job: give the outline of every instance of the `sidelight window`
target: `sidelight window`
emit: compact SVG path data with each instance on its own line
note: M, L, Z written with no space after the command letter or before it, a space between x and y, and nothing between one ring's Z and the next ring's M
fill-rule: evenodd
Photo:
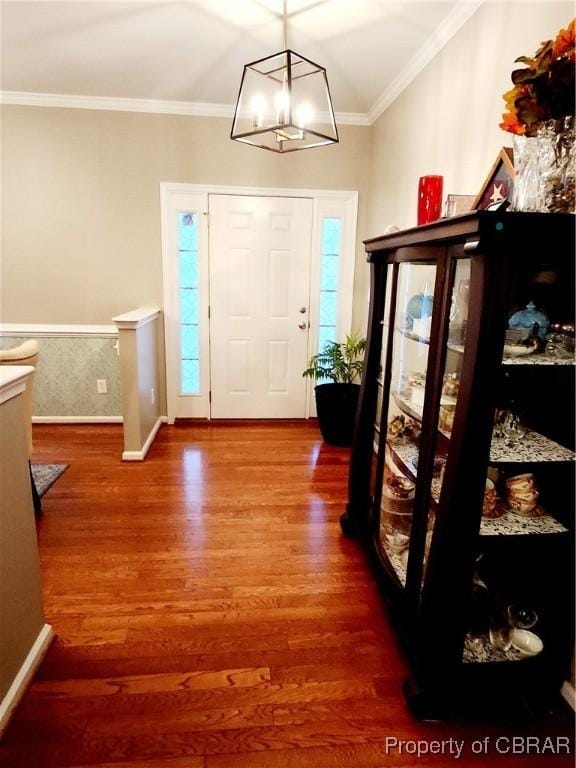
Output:
M327 343L337 341L340 271L342 240L342 222L340 218L326 217L322 221L322 243L320 281L319 317L318 340L318 350L321 351Z
M198 252L198 229L197 214L190 212L178 212L179 287L180 305L180 393L186 395L198 394L200 390L200 358Z

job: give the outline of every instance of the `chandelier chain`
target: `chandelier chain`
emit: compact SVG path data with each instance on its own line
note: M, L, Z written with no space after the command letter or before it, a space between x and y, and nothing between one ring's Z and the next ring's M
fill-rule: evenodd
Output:
M283 0L283 50L287 50L288 48L287 22L287 0Z

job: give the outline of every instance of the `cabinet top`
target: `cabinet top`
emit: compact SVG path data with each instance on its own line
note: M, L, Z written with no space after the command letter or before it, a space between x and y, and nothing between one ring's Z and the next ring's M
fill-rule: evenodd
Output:
M393 251L399 248L408 246L449 244L453 242L474 242L476 251L485 251L491 248L497 249L508 245L537 247L552 246L565 248L574 246L576 215L561 213L530 213L502 211L474 211L453 217L440 219L432 223L414 227L363 241L368 254Z

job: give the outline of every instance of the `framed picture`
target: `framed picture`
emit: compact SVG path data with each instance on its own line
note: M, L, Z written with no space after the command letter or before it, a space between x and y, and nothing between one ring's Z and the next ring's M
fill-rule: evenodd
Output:
M473 210L473 203L476 199L474 195L468 195L448 194L445 205L445 216L450 217L465 213Z
M512 148L503 147L495 161L481 189L475 199L472 205L472 209L477 210L483 210L489 208L494 208L498 203L502 203L511 196L514 177L513 152Z

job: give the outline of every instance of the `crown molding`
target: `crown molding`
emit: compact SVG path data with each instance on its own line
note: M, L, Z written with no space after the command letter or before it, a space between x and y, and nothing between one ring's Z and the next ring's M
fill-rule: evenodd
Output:
M169 101L159 100L62 94L7 91L1 91L0 96L0 102L7 105L83 109L106 111L116 111L182 115L186 116L219 117L233 118L234 109L231 105L194 102Z
M179 115L183 116L233 118L235 109L233 105L210 103L107 97L64 94L0 91L0 103L5 105L97 110ZM368 115L364 113L343 112L335 114L336 122L341 125L357 125L366 126L370 125ZM322 122L329 123L331 118L327 113L320 116Z
M335 112L335 120L338 125L346 125L369 126L371 125L368 113L363 113ZM329 122L327 119L325 122Z
M459 0L458 3L413 57L402 71L384 91L368 112L369 124L372 125L404 90L431 61L477 10L483 4L484 0Z

